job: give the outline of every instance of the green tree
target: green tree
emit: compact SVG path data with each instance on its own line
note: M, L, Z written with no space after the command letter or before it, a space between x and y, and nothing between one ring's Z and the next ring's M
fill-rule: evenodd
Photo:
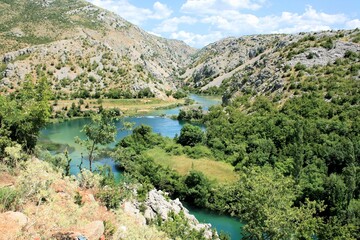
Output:
M5 148L13 143L19 143L24 150L31 152L36 145L39 132L46 124L50 116L50 107L48 101L50 99L51 95L50 89L46 78L41 78L35 86L30 79L24 82L21 89L12 95L6 96L0 96L0 156L2 155Z
M115 136L117 131L114 120L115 120L115 115L113 111L103 110L100 114L92 116L90 123L85 125L82 130L85 134L87 138L84 140L82 140L78 137L76 137L76 142L82 145L87 149L89 158L89 168L92 172L92 164L99 149L99 145L105 145L115 141Z
M246 222L244 229L248 234L249 238L254 239L311 239L317 232L321 222L319 218L313 216L321 206L315 202L305 201L305 203L297 207L293 205L298 193L297 189L292 178L283 176L278 170L267 165L263 167L253 167L245 170L240 173L240 180L230 191L229 195L234 201L229 200L229 211L238 216L241 216L242 220Z
M185 124L182 129L181 129L179 138L178 139L178 143L179 143L184 146L194 146L197 144L202 142L204 138L204 134L200 127L191 125L189 124Z

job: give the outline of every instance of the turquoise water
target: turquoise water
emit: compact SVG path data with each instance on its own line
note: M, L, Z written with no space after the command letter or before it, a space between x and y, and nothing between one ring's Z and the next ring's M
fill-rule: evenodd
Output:
M81 155L86 153L85 149L80 145L75 143L74 138L77 136L84 139L85 135L81 131L82 127L90 121L89 119L76 119L59 123L51 124L41 131L40 139L45 139L55 143L66 144L75 149L69 154L72 160L71 165L71 173L76 175L79 171L78 165L81 163ZM159 117L159 114L170 115L178 114L180 108L174 108L176 109L163 110L159 110L152 112L153 116L131 117L125 117L123 121L134 122L136 127L142 124L151 126L154 132L158 133L164 136L172 138L179 133L185 122L175 120L165 117ZM238 219L223 215L219 215L215 213L207 211L203 209L198 209L187 206L189 209L191 214L194 214L200 222L209 223L220 233L222 231L229 233L232 239L241 239L241 227L242 225ZM189 96L196 101L206 111L211 105L220 104L220 100L215 98L196 95ZM106 164L112 167L112 169L117 179L121 178L121 171L118 170L111 158L104 158L93 163L97 166ZM118 131L116 138L116 142L131 133L130 131ZM116 125L118 129L122 129L122 121L117 121ZM88 161L84 160L82 167L88 167ZM109 145L109 147L115 147L115 142ZM87 159L87 155L83 155L84 159Z
M195 101L195 104L192 106L200 106L204 109L202 110L208 110L210 106L221 104L221 100L219 97L207 96L198 95L194 94L190 94L189 97ZM177 115L179 112L181 108L182 107L177 107L175 108L163 110L156 110L151 112L150 114L157 116L166 115L166 116Z
M196 217L199 222L204 223L209 223L211 224L213 228L217 229L219 235L221 231L228 234L231 238L236 240L242 238L241 229L243 225L240 221L239 219L225 215L218 214L214 212L205 209L197 208L194 207L188 204L184 203L184 205L189 211L192 214Z
M75 150L68 155L72 158L71 167L71 173L76 175L79 171L78 165L80 165L82 153L84 159L87 159L86 150L74 141L76 136L85 139L85 135L81 131L82 127L90 121L91 119L81 118L48 125L46 128L41 131L40 139L48 140L55 143L67 144ZM173 138L177 134L179 133L184 123L180 121L168 118L155 116L146 116L142 117L125 117L124 121L132 122L137 126L144 124L152 127L153 131L167 137ZM113 161L109 158L105 158L94 162L94 165L97 166L106 164L112 167L114 173L116 178L120 177L121 173L116 167ZM121 121L117 121L116 126L119 130L116 137L116 141L108 146L110 147L114 147L116 142L131 133L130 131L120 131L123 126ZM88 161L84 161L82 166L88 168Z

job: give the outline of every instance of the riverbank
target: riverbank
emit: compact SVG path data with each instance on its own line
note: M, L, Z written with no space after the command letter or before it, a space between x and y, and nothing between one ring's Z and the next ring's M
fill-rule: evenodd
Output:
M71 119L79 117L87 117L92 112L97 112L101 109L114 109L123 115L128 116L140 116L148 114L153 111L171 109L186 105L186 99L176 99L170 98L166 100L154 98L143 98L141 99L85 99L63 100L59 100L51 101L50 103L52 107L52 115L53 119Z

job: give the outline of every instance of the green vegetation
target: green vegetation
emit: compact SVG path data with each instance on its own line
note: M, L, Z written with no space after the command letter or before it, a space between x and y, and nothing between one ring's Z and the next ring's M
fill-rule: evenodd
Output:
M177 142L184 146L190 146L192 147L202 142L204 138L204 134L200 127L191 125L189 124L185 124L181 130L179 138L178 138Z
M165 151L170 149L168 147L166 150L159 147L155 147L150 149L145 152L145 155L153 159L155 163L162 166L166 168L168 167L174 170L183 176L187 175L191 170L201 172L209 179L218 183L229 183L237 181L237 175L234 171L234 167L227 163L210 159L206 157L195 159L188 156L184 154L178 155L174 155L170 152ZM182 152L181 148L179 145L176 150ZM184 148L183 151L187 151Z
M168 235L171 239L175 239L180 238L180 239L199 240L204 240L208 239L204 237L204 235L203 231L198 231L194 229L191 229L187 219L185 217L183 211L182 211L178 214L171 212L168 214L169 220L165 221L162 220L160 216L158 216L158 219L154 221L155 225L157 225L159 229L163 231L168 234Z
M44 127L50 115L50 109L48 103L50 96L50 92L47 81L46 79L41 79L36 85L32 84L31 80L25 82L22 90L10 96L4 97L5 96L0 96L0 155L0 159L6 157L5 149L8 147L13 147L17 144L21 145L22 149L29 152L33 151L37 142L38 134L39 130Z
M184 108L180 109L180 111L177 118L178 120L182 120L192 122L201 122L203 119L204 113L201 107L196 107L198 108L189 107L191 108Z
M84 125L82 130L85 134L87 136L86 140L82 140L79 138L76 139L77 142L82 145L85 146L88 152L90 168L90 171L92 171L92 163L95 157L99 150L99 145L105 145L115 141L115 135L117 131L114 120L115 116L114 112L110 111L103 110L100 114L92 116L91 120L93 120L88 124Z

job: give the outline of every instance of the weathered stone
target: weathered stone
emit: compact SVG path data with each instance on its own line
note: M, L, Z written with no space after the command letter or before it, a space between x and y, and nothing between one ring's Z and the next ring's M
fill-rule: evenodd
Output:
M189 223L191 228L198 230L204 229L204 236L209 239L212 239L213 235L210 224L200 224L198 220L193 215L189 214L189 212L182 204L179 199L172 200L168 200L163 196L166 194L161 191L157 191L155 188L148 193L148 197L145 203L147 208L144 215L148 220L152 220L159 215L164 220L168 220L168 213L172 211L179 214L183 209L185 218L187 219ZM213 237L216 239L217 235Z
M83 231L82 232L85 237L90 240L99 240L102 236L103 235L105 230L103 221L94 221L85 226Z
M20 233L21 233L23 227L27 225L29 221L28 217L24 214L20 212L16 212L8 211L10 212L1 213L0 216L0 239L13 239Z

